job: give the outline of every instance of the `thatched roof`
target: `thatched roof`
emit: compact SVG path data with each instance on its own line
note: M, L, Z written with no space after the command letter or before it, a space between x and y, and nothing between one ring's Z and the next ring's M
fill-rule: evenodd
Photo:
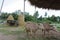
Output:
M60 10L60 0L29 0L30 3L35 6L41 8L51 9Z
M11 15L9 15L7 19L8 20L14 20L13 16Z

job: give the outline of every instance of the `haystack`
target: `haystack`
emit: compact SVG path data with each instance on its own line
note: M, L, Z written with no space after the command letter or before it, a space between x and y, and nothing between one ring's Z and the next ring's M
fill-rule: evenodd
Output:
M13 17L12 15L9 15L6 21L6 24L4 25L8 25L6 26L11 25L7 22L15 19Z
M18 15L18 22L19 26L23 26L24 28L25 23L24 19L24 15L23 14L19 14L21 15Z
M11 15L9 15L7 19L8 20L14 20L13 16Z

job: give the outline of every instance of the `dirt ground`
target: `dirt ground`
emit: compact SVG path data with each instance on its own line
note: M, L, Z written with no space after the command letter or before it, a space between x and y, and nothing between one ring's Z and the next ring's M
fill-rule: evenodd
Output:
M4 34L0 32L0 40L22 40L19 38L25 38L26 37L26 33L21 33L18 35L4 35ZM50 31L50 36L52 36L52 35L57 38L60 39L60 32L58 32ZM42 31L37 31L36 34L37 36L41 36L43 34ZM46 35L47 37L47 32Z
M0 40L18 40L16 38L18 37L15 35L5 35L1 33L0 34Z
M21 33L23 34L17 35L5 35L2 33L0 33L0 40L21 40L17 38L24 38L25 36L25 34Z

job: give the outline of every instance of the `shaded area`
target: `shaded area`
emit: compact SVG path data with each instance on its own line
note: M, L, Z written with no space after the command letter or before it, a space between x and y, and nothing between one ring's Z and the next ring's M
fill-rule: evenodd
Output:
M51 9L60 10L60 0L29 0L30 3L35 6L40 8Z

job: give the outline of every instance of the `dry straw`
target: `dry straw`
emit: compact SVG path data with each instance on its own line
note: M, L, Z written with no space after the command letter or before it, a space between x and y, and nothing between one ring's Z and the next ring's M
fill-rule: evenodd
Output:
M11 15L9 15L7 19L8 20L14 20L13 16Z
M18 22L19 26L23 26L24 28L25 25L24 16L25 15L21 14L19 15L18 16Z

